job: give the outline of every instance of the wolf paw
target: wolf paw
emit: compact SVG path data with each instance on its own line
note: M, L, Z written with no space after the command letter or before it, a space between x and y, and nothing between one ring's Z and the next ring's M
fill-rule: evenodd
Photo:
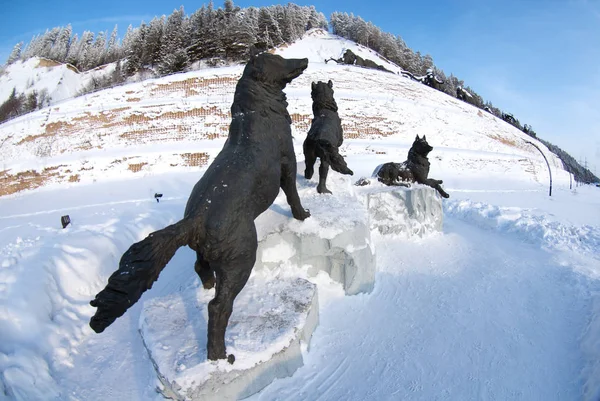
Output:
M307 209L300 208L299 210L294 210L293 208L292 213L294 218L302 221L311 216L310 211Z
M332 193L329 189L324 186L320 187L319 185L317 188L317 192L321 194L332 194Z

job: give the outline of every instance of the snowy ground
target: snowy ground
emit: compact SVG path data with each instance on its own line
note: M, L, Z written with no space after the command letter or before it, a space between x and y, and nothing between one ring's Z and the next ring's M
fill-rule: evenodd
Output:
M347 297L339 285L322 276L315 280L319 287L320 324L315 333L304 366L291 378L279 380L252 398L258 400L475 399L565 400L581 398L587 381L595 390L599 383L597 360L600 352L597 310L592 314L599 295L600 260L596 251L600 245L600 189L581 186L570 192L567 182L556 184L552 198L547 198L546 187L533 179L472 174L460 178L461 187L445 186L452 197L445 202L444 233L414 240L375 236L378 272L373 293ZM94 309L87 304L116 266L121 254L132 242L180 218L191 187L201 172L149 175L135 179L74 185L66 198L64 188L46 188L0 199L0 294L2 313L0 319L0 369L7 399L134 400L161 399L155 392L157 380L138 333L140 302L101 335L94 334L86 325ZM181 249L143 300L174 293L197 283L192 250ZM347 157L357 176L368 174L377 161L360 155ZM73 224L63 231L58 222L62 214L70 214ZM446 171L436 176L451 182L458 172ZM309 196L315 188L302 184L301 196ZM151 197L157 190L165 194L160 204Z
M452 198L444 201L444 232L418 239L373 235L378 271L373 293L345 297L342 287L322 274L311 280L318 285L320 320L302 367L290 378L277 380L251 400L553 400L600 400L600 193L596 187L569 188L569 177L556 157L548 154L554 177L553 197L548 197L546 164L536 150L522 142L527 136L507 124L460 101L390 73L323 64L323 58L339 57L345 48L384 64L350 42L316 35L280 51L286 57L310 57L310 68L287 89L290 113L300 117L293 127L297 158L302 163L302 143L310 117L310 81L333 78L340 114L350 132L372 128L384 134L357 135L345 140L342 150L357 180L385 161L403 161L415 135L426 135L432 147L430 177L441 179ZM199 283L193 268L195 254L189 249L180 249L149 292L100 336L92 332L87 323L94 310L88 303L115 269L122 254L132 243L181 218L190 190L206 168L181 164L181 153L197 152L212 160L225 140L206 138L227 125L232 90L242 67L230 67L220 70L190 73L115 89L64 102L49 109L18 118L0 127L2 172L58 166L78 174L79 182L50 182L42 188L0 197L0 400L159 400L156 375L137 330L144 300L176 294ZM164 112L192 131L179 135L186 139L155 136L143 143L123 141L120 135L131 129L149 130L153 125L144 121L102 128L82 125L79 131L60 136L71 124L88 115L94 122L106 107L112 122L136 115L147 106L146 119ZM173 92L152 94L153 88L206 76L215 78L204 92L189 97ZM315 197L316 176L309 184L299 175L300 198ZM188 111L202 104L217 105L208 114L182 118L178 110ZM130 161L149 162L137 174L126 168ZM49 137L46 123L67 124ZM59 219L68 213L73 223L63 231ZM122 105L139 96L138 103L125 110ZM322 200L339 206L335 194ZM159 204L152 197L157 191L164 194ZM158 128L175 131L159 121Z

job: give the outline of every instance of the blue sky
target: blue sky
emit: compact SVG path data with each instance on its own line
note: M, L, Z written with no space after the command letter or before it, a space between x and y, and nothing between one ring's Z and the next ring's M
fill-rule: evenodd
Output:
M540 137L558 145L578 160L586 159L591 170L600 175L600 61L600 0L465 0L418 2L390 1L373 3L353 0L320 1L294 1L300 5L313 5L328 18L332 11L353 13L378 26L384 31L400 35L413 50L431 54L437 67L462 79L484 98L505 111L513 113L521 122L531 124ZM25 3L3 0L3 20L0 26L0 64L5 61L13 46L20 41L28 42L35 33L43 33L46 29L71 23L74 32L81 34L84 30L110 32L116 24L121 36L129 25L138 26L142 20L149 21L155 16L167 15L182 5L189 15L207 1L137 0L70 1L62 0L31 0ZM273 5L276 1L247 0L234 2L241 7ZM216 8L223 5L215 2Z

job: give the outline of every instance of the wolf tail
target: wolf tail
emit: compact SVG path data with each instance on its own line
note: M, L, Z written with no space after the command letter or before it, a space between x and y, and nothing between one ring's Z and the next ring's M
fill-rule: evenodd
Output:
M315 153L322 161L326 161L330 165L333 170L343 174L349 175L353 175L353 171L348 168L347 164L344 159L339 153L337 149L328 142L323 140L319 140L316 142Z
M190 222L184 219L161 230L151 233L143 240L132 245L123 255L120 261L118 270L109 277L107 286L95 296L90 305L98 308L95 314L90 321L90 326L95 332L100 333L117 319L125 313L127 309L136 303L144 292L152 287L153 283L157 280L160 273L175 253L177 249L189 243L195 228Z

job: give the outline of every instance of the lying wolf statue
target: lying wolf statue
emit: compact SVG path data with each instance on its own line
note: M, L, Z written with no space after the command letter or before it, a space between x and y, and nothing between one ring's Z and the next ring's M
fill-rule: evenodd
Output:
M211 360L227 358L232 364L235 359L233 355L226 356L224 337L235 298L245 285L255 263L257 247L257 235L254 220L272 204L281 188L286 196L294 219L303 220L311 215L301 204L296 185L297 167L290 126L291 121L283 88L307 68L308 59L285 59L279 56L263 53L250 59L237 85L231 110L232 119L227 140L223 148L193 189L181 221L148 235L145 239L132 245L121 258L118 270L110 276L107 286L89 303L98 309L90 322L91 329L99 333L125 313L157 279L161 271L180 247L187 245L198 253L195 269L206 289L216 286L215 298L209 302L207 357Z
M333 84L330 79L327 84L323 82L312 83L311 94L313 101L313 111L314 117L309 131L303 145L306 166L304 178L311 179L314 173L314 167L317 157L320 159L318 193L332 193L326 186L326 182L329 166L335 171L343 174L354 175L348 167L343 157L339 153L338 149L343 144L343 132L336 102L333 96Z
M436 189L442 197L449 198L449 195L442 189L441 185L444 181L428 178L430 163L427 157L428 153L433 149L426 140L425 135L421 138L417 135L408 153L407 161L400 163L389 162L378 166L373 173L373 177L377 177L379 181L389 186L396 185L402 185L406 186L405 182L416 182L427 185Z

